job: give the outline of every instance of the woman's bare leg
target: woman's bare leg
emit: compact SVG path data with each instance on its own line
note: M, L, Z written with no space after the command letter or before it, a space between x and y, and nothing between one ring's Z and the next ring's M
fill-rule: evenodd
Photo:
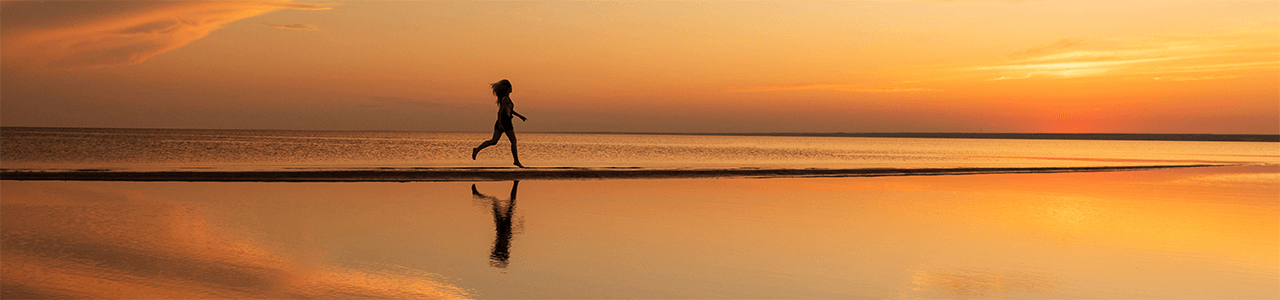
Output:
M495 130L492 138L484 142L476 148L473 148L472 158L475 160L478 152L485 148L489 146L495 145L501 137L503 132Z
M514 130L509 129L505 131L505 132L511 144L511 151L514 160L513 164L521 168L525 168L520 162L518 158L517 147L517 140L515 135Z

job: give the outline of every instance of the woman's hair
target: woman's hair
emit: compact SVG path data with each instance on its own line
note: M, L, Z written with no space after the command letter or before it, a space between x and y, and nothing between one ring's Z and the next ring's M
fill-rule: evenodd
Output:
M494 95L498 97L499 101L504 97L508 97L512 90L512 85L507 79L503 79L499 81L491 84L491 87Z

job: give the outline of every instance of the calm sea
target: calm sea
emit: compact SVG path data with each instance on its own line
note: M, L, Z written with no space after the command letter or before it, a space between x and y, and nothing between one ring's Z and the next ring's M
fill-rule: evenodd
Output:
M662 169L699 168L875 168L1000 167L1062 167L1164 165L1217 163L1280 163L1280 144L1263 142L1122 141L903 138L804 137L520 133L517 137L522 163L536 167L628 167ZM429 167L511 167L510 145L504 136L499 144L482 151L477 160L470 160L470 150L491 135L484 133L239 130L28 128L7 127L0 130L0 167L7 170L59 170L82 169L128 170L244 170L345 169Z
M517 182L368 182L341 183L5 181L0 186L0 249L4 254L0 297L65 299L350 298L407 299L462 297L486 299L889 299L1013 298L1018 299L1274 299L1280 296L1280 174L1273 165L1120 172L821 178L598 180L528 180Z
M1274 299L1280 296L1280 154L1280 143L1224 142L948 139L550 134L519 134L522 162L534 167L741 168L880 168L1017 166L1107 166L1213 164L1248 165L1118 172L816 178L668 178L637 180L560 180L416 182L156 182L5 180L0 188L0 298L274 298L382 298L579 299L907 298ZM73 170L251 170L510 167L506 140L471 160L469 151L489 134L461 133L2 128L2 169Z

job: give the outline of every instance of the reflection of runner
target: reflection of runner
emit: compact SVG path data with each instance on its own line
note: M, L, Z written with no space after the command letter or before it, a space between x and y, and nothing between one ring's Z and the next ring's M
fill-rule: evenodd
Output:
M494 95L498 98L497 103L499 107L497 121L495 122L494 131L492 138L473 149L472 158L475 159L478 152L489 146L495 145L505 132L511 144L511 151L514 161L514 165L524 169L524 167L519 161L517 153L517 142L512 123L513 115L520 117L524 122L527 118L514 111L514 105L509 96L513 92L511 84L506 78L490 85Z
M471 187L473 197L487 200L491 203L496 233L495 239L490 256L491 261L489 265L499 268L506 268L509 262L510 253L509 252L513 231L513 214L516 201L516 194L519 180L513 181L513 183L508 201L506 201L506 205L502 205L503 201L491 196L481 194L476 188L475 183Z

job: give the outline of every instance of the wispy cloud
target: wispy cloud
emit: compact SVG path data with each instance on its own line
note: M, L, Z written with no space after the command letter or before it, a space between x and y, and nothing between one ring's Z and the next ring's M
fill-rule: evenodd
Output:
M913 87L868 87L864 85L846 84L801 84L797 85L788 85L758 86L726 91L729 93L744 93L759 92L782 91L815 90L823 90L849 92L876 93L924 92L929 91L939 91L934 89Z
M1118 75L1153 75L1185 73L1205 73L1280 68L1280 57L1273 54L1280 53L1280 40L1275 39L1280 30L1264 29L1186 36L1172 36L1110 41L1099 43L1083 49L1074 49L1081 46L1079 41L1065 39L1010 54L1011 60L1003 62L957 67L948 71L986 77L990 80L1006 80L1036 78L1073 78ZM1235 75L1209 74L1197 76L1182 76L1188 78L1225 78Z
M1259 69L1273 69L1280 68L1280 60L1276 61L1263 61L1257 62L1235 63L1206 64L1198 65L1169 67L1157 73L1165 74L1188 73L1214 72L1235 71Z
M306 24L294 23L296 24L284 24L264 23L260 23L257 25L276 28L282 29L301 30L306 30L310 31L319 30L318 28L312 25Z
M128 2L102 1L51 1L47 2L31 2L5 3L0 23L5 29L0 37L0 45L4 50L0 55L6 68L21 67L60 69L79 69L138 64L152 57L186 45L231 22L281 9L307 10L326 10L330 7L281 1L208 2L200 1L140 1Z
M1116 68L1134 64L1171 60L1179 58L1155 58L1153 59L1117 60L1107 61L1073 61L1046 63L1037 63L990 66L968 68L968 70L983 71L997 71L1007 73L1023 73L1021 77L1011 78L1005 75L995 79L1006 79L1029 78L1035 76L1078 77L1098 75L1106 73Z
M388 96L372 96L362 101L357 101L356 107L367 108L393 108L397 109L411 107L446 107L450 108L457 107L482 106L492 105L491 102L454 102L441 99L424 99L400 97Z
M1205 76L1189 77L1185 76L1163 77L1157 77L1152 79L1157 80L1182 81L1194 81L1209 80L1232 79L1241 77L1236 75L1227 75L1223 76L1217 75L1211 75L1209 76Z
M1068 48L1081 42L1083 40L1077 39L1063 39L1053 43L1034 47L1025 50L1010 54L1009 57L1024 57L1052 52L1058 50Z

